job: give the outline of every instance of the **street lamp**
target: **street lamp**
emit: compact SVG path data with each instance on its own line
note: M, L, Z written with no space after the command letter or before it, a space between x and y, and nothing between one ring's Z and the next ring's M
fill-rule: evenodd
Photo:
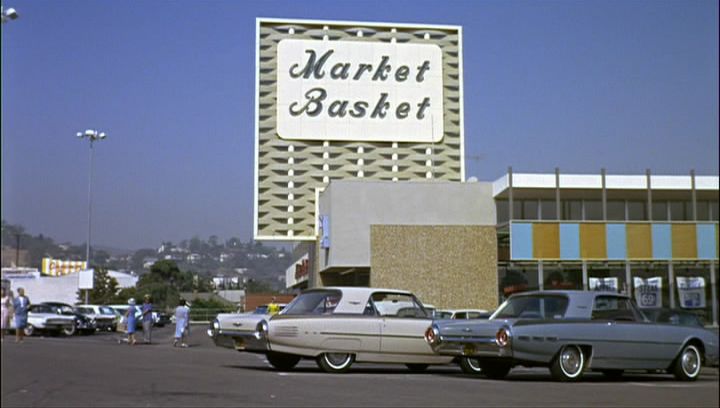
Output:
M11 20L15 20L20 16L14 8L7 8L7 9L1 6L0 7L0 11L1 19L2 23L5 23Z
M89 168L88 191L88 225L86 249L86 268L89 268L90 264L90 254L91 232L92 189L93 158L93 142L105 139L107 135L103 132L91 129L88 129L83 132L79 132L75 135L81 139L86 138L90 141L89 158ZM85 302L87 305L88 301L89 291L86 289Z

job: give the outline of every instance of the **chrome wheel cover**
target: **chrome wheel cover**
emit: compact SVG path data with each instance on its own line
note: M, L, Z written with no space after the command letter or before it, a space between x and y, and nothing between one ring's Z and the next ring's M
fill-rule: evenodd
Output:
M577 377L581 373L584 363L584 359L581 351L576 346L567 346L561 351L560 358L560 367L565 375L571 378Z
M323 357L328 365L334 369L340 370L344 368L351 363L352 359L350 354L344 353L325 353Z
M478 359L470 358L466 358L466 362L469 367L475 371L479 372L481 371L481 367Z
M692 378L696 377L699 373L701 366L700 361L700 357L699 352L695 346L687 346L684 350L682 354L680 363L683 371L688 377Z

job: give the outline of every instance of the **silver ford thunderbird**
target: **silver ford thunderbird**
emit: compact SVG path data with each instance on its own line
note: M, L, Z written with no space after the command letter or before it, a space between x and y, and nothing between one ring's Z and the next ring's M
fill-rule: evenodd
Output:
M678 380L694 380L698 378L702 365L718 365L718 335L704 328L649 322L629 297L615 293L579 291L544 291L516 294L507 299L487 321L450 321L436 322L428 328L425 334L426 340L436 352L442 355L461 357L461 366L465 372L481 373L491 378L504 378L514 366L548 366L554 379L562 381L578 381L586 370L599 371L610 377L620 377L625 370L662 370L673 374Z
M411 370L422 371L432 364L449 364L455 357L435 354L424 338L425 329L431 324L432 319L419 300L410 292L398 290L352 287L328 287L308 290L298 296L280 313L274 316L241 315L220 315L209 332L217 345L252 352L265 353L270 364L281 370L290 370L303 358L315 359L319 367L327 372L336 373L346 372L354 362L397 363L404 364Z

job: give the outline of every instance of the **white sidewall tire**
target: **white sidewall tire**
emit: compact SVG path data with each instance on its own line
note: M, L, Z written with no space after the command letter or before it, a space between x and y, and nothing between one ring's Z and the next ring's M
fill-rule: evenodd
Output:
M565 345L560 351L558 358L558 363L559 367L563 374L567 379L571 381L576 380L582 375L584 368L584 354L581 348L575 345ZM563 363L563 355L568 351L574 349L578 353L580 361L578 369L575 373L569 373L566 369Z

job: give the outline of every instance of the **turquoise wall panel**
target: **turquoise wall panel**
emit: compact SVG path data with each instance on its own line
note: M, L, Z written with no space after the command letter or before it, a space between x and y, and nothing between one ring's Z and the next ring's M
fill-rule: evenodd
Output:
M619 260L627 259L627 255L626 224L606 224L606 233L607 255L608 259Z
M698 259L716 259L716 249L717 245L716 241L715 226L714 224L696 224L697 246L697 255Z
M560 245L560 259L571 259L575 260L580 258L580 237L579 224L573 223L561 223L559 227Z
M511 259L516 260L529 259L533 259L533 225L530 223L520 223L512 222L510 225L511 251Z
M670 224L652 224L652 243L653 259L666 260L672 259L672 233Z

